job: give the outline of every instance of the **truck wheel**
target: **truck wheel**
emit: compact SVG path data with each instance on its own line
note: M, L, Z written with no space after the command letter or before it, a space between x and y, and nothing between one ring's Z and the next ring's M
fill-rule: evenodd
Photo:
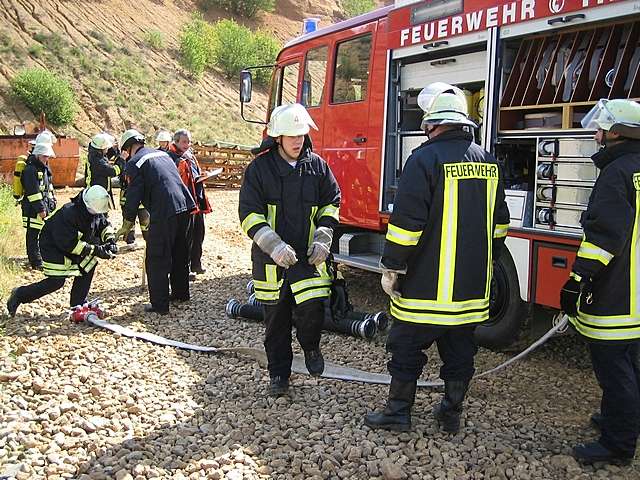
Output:
M475 337L478 345L491 349L503 349L515 342L526 318L525 304L521 299L517 272L509 251L505 248L498 260L494 262L494 269L490 295L490 319L475 329Z

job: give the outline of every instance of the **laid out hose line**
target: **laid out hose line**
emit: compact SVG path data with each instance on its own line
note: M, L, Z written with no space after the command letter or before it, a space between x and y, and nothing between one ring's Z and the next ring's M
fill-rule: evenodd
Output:
M137 332L129 328L101 320L94 312L89 312L84 319L90 324L117 333L123 336L147 341L158 345L167 346L183 349L208 353L227 353L244 355L253 358L262 365L266 365L267 359L263 349L245 346L223 348L219 347L203 346L171 340L149 332ZM322 378L361 382L369 384L390 384L391 379L390 375L367 372L359 369L338 365L331 362L325 362L325 368ZM492 369L476 374L473 378L481 378L497 372L523 358L543 344L554 335L567 327L569 318L565 315L557 321L551 329L521 353ZM309 374L305 366L304 359L302 355L295 355L292 364L292 371L299 374ZM444 385L443 380L427 381L418 380L418 387L427 388L439 387Z

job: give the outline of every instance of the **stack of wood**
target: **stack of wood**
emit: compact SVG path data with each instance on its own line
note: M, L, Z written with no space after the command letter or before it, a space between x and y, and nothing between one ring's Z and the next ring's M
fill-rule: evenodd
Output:
M203 144L193 144L192 148L203 170L212 171L222 167L222 172L216 176L208 179L205 183L208 187L212 187L230 189L238 189L241 185L245 168L252 160L253 156L249 150L253 147L223 143Z

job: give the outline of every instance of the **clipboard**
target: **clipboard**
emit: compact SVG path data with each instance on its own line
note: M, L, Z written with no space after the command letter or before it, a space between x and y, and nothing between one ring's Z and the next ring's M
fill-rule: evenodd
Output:
M204 172L201 175L196 181L196 183L198 183L203 182L220 174L223 170L223 168L218 168L213 170Z

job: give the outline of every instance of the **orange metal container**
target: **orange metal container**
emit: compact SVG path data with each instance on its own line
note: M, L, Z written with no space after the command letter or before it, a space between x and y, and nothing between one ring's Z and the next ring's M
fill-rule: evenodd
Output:
M49 166L53 175L54 186L58 187L71 186L75 185L75 180L79 159L79 153L80 153L78 140L73 138L59 137L57 141L53 146L57 158L50 159ZM36 134L19 136L13 135L0 135L0 182L13 183L13 173L18 155L26 155L30 148L29 141L36 138Z

